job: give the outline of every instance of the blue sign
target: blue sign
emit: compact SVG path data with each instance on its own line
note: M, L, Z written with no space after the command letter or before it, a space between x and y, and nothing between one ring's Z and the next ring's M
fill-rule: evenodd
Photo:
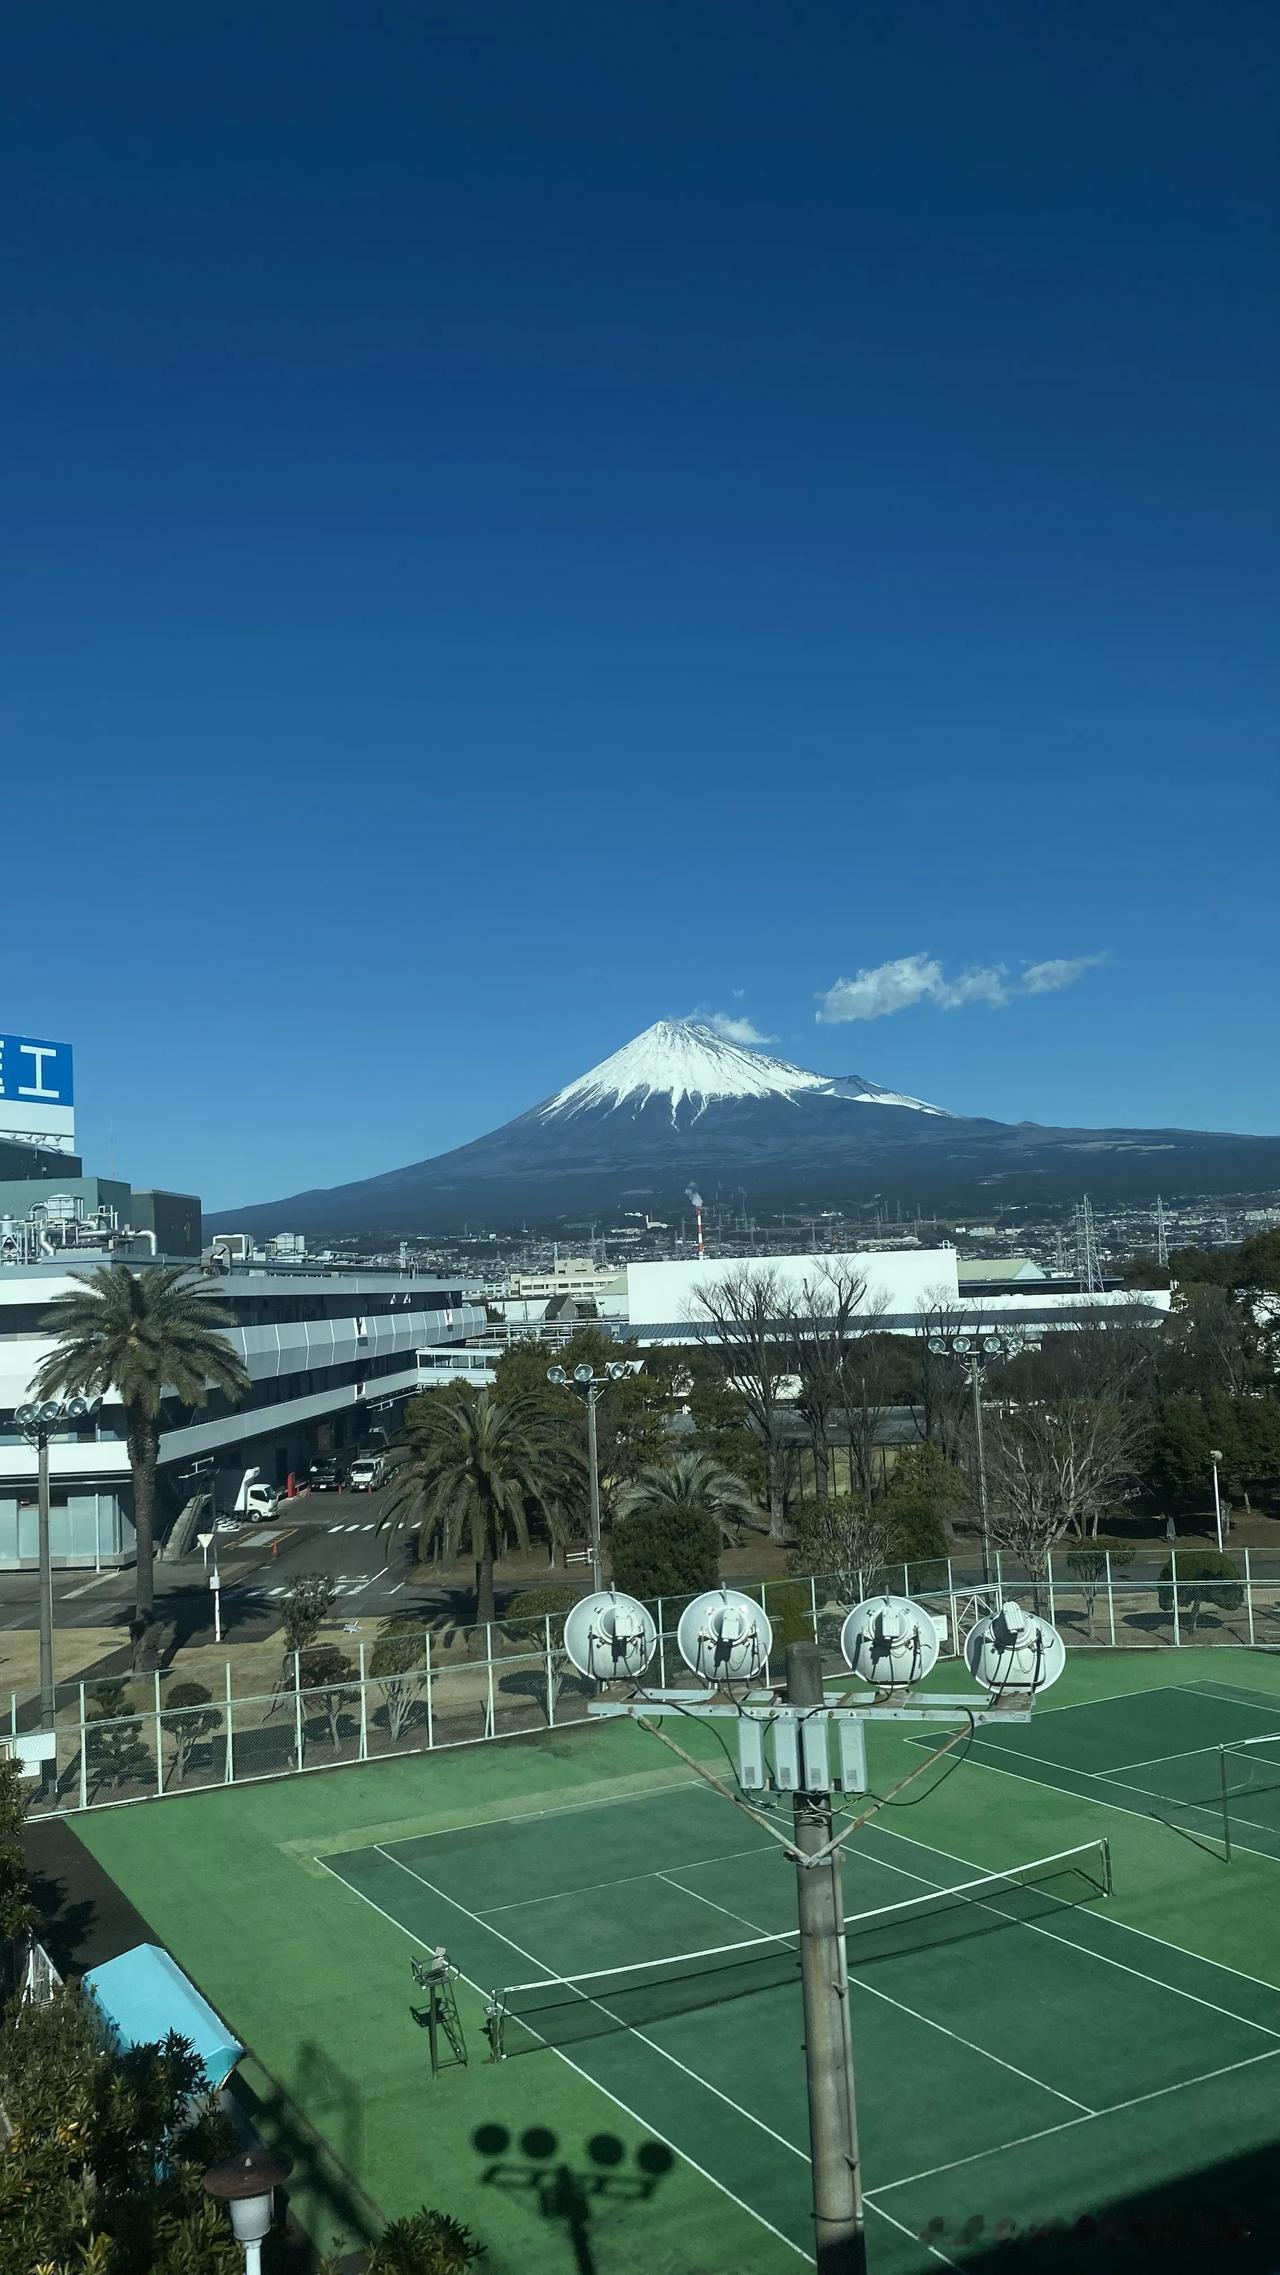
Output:
M72 1047L68 1044L5 1034L0 1037L0 1133L50 1142L68 1150L74 1142Z

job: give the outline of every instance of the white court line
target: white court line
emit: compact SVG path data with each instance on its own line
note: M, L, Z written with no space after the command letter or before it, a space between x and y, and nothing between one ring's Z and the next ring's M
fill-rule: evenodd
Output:
M735 2114L754 2125L780 2146L806 2163L810 2161L806 2151L779 2133L765 2121L755 2116L641 2031L631 2028L626 2033L643 2043L687 2077L733 2110ZM537 1956L517 1943L502 1931L488 1927L474 1912L403 1863L380 1845L376 1845L376 1852L403 1871L440 1900L448 1904L485 1931L503 1942L533 1967L542 1967L543 1963ZM600 2000L589 1999L585 2002L596 2007L609 2020L617 2024L618 2019ZM540 2036L535 2027L533 2035ZM810 2256L800 2251L800 2256Z
M884 2193L930 2179L993 2155L1000 2155L1024 2145L1083 2125L1096 2119L1104 2119L1171 2094L1197 2087L1280 2056L1280 2046L1268 2051L1195 2077L1153 2090L1090 2113L974 2153L878 2186L869 2196Z
M812 2255L806 2252L778 2229L767 2218L738 2196L674 2141L632 2108L608 2088L600 2083L560 2048L552 2047L548 2049L556 2054L572 2071L594 2087L648 2134L661 2140L672 2152L730 2200L791 2249L808 2264L813 2265ZM361 1899L384 1919L424 1950L432 1951L433 1947L391 1914L330 1866L323 1857L316 1856L313 1860L329 1873L344 1888ZM483 2000L488 1996L474 1980L459 1970L460 1978ZM453 1907L465 1912L466 1907L456 1905ZM429 1883L422 1881L422 1885L430 1887Z
M1189 1801L1137 1783L1124 1777L1118 1769L1112 1772L1086 1771L1039 1756L1020 1748L1008 1749L1016 1758L1054 1769L1067 1776L1079 1778L1094 1784L1106 1782L1117 1788L1160 1800L1171 1806L1208 1814L1221 1824L1222 1812L1220 1806ZM981 1766L1000 1767L990 1762L989 1754L983 1751L983 1741L979 1733L972 1738L966 1752L969 1759L977 1759ZM1232 1823L1274 1834L1276 1828L1258 1821L1235 1815ZM1078 1792L1075 1788L1069 1786L1062 1789L1087 1803L1101 1798L1091 1794ZM1250 1853L1266 1856L1275 1852L1250 1849ZM1147 1816L1153 1813L1130 1810L1125 1814ZM1007 1751L997 1746L996 1752ZM1102 1803L1113 1807L1119 1805ZM1250 1844L1240 1843L1247 1848Z
M988 2059L1026 2083L1037 2086L1085 2115L1096 2115L1092 2107L1012 2064L987 2048L978 2045L929 2015L911 2007L865 1979L855 1966L848 1980L898 2011L926 2024L951 2040ZM656 1872L655 1876L762 1936L771 1933L742 1914L720 1904L692 1889L686 1889L664 1872Z
M1016 1925L1022 1926L1099 1962L1135 1976L1149 1987L1163 1989L1272 2037L1280 2039L1280 2031L1178 1986L1163 1981L1066 1936L1057 1935L1042 1923L1015 1920ZM1139 1936L1200 1963L1215 1967L1266 1989L1280 1999L1280 1986L1189 1949L1108 1914L1108 1925ZM943 1856L950 1862L961 1864L976 1871L981 1868L949 1852L934 1849L888 1827L878 1827L885 1835L917 1848L924 1848L929 1856ZM888 1858L874 1858L887 1868L919 1882L926 1887L938 1887L937 1883L927 1881L923 1874L911 1872L909 1868L893 1864Z
M630 1792L559 1804L544 1808L463 1821L438 1828L428 1833L407 1835L399 1846L419 1841L448 1839L463 1830L496 1828L528 1823L563 1814L575 1814L589 1809L630 1804L668 1797L675 1793L707 1794L707 1788L698 1777L674 1779L669 1785L638 1793ZM340 1850L333 1853L344 1854L352 1851Z
M1116 1778L1128 1770L1140 1767L1157 1766L1168 1762L1191 1758L1204 1754L1211 1754L1222 1750L1222 1742L1209 1742L1201 1746L1155 1757L1144 1757L1136 1760L1115 1765L1112 1769L1089 1773L1104 1778ZM1237 1741L1244 1744L1250 1741Z
M1196 1687L1199 1693L1218 1703L1237 1705L1244 1709L1266 1714L1274 1721L1280 1720L1280 1697L1274 1707L1268 1707L1253 1698L1244 1698L1224 1685L1214 1688L1207 1683Z
M478 1916L486 1920L495 1913L513 1909L523 1909L534 1903L557 1901L600 1892L654 1877L668 1879L668 1874L647 1866L643 1871L584 1886L558 1889L546 1895L522 1897L514 1902L479 1908ZM751 1847L679 1865L680 1871L695 1871L712 1868L720 1863L769 1854L759 1843ZM681 1889L684 1894L695 1891ZM681 1885L672 1881L673 1886Z

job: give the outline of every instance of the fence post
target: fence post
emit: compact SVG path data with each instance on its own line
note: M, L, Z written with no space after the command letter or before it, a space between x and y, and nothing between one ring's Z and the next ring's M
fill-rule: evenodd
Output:
M359 1759L365 1762L368 1758L368 1721L367 1698L366 1655L366 1643L361 1639L358 1644L358 1658L360 1699Z
M153 1671L154 1697L154 1715L157 1795L162 1795L164 1791L163 1756L162 1748L163 1728L161 1717L161 1684L160 1671L157 1666Z
M816 1575L811 1574L809 1582L810 1598L810 1609L813 1640L816 1646L819 1640Z
M995 1551L995 1567L997 1591L1003 1596L1002 1553L998 1546Z
M1246 1546L1244 1550L1245 1576L1245 1591L1249 1645L1252 1649L1255 1645L1255 1627L1250 1556L1250 1549Z
M1110 1550L1104 1552L1105 1558L1105 1579L1108 1609L1110 1646L1114 1648L1116 1644L1115 1611Z
M17 1734L17 1721L16 1692L10 1692L10 1737L14 1738Z
M486 1724L485 1737L492 1738L495 1733L494 1664L492 1652L492 1626L486 1623L486 1645L487 1649L486 1672Z
M665 1688L667 1683L665 1644L664 1600L660 1594L656 1600L656 1621L658 1640L659 1678L659 1687Z
M1170 1561L1174 1644L1177 1648L1181 1643L1177 1567L1177 1548L1171 1548Z
M1047 1553L1048 1616L1050 1625L1056 1625L1055 1608L1055 1595L1053 1565L1053 1552L1051 1547Z
M225 1781L228 1785L234 1782L233 1719L233 1699L231 1663L228 1659L225 1663L225 1700L226 1722Z
M427 1727L427 1745L430 1750L434 1744L433 1701L433 1678L431 1658L431 1643L429 1631L424 1631L425 1696Z
M544 1654L546 1689L546 1706L548 1727L555 1727L555 1697L550 1614L544 1614Z
M88 1809L87 1785L87 1723L84 1681L79 1682L80 1756L79 1803L80 1809Z
M293 1655L294 1662L295 1752L295 1768L301 1772L303 1765L303 1732L302 1705L300 1681L300 1652L295 1651Z

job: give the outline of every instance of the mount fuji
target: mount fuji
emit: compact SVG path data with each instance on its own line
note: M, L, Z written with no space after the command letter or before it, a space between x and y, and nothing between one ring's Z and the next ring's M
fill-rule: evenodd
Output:
M212 1229L396 1238L461 1230L465 1224L503 1232L525 1224L553 1230L630 1212L680 1215L690 1185L735 1203L744 1191L752 1214L850 1208L878 1196L945 1210L1064 1199L1087 1190L1097 1199L1280 1187L1280 1139L1169 1130L1062 1129L968 1117L853 1075L829 1077L729 1041L704 1022L662 1020L548 1099L492 1133L432 1159L352 1183L222 1213L207 1220Z

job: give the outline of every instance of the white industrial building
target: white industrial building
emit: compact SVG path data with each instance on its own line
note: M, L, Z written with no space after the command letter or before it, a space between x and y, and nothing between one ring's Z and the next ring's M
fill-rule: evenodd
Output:
M970 1294L961 1282L956 1249L945 1246L935 1249L878 1250L829 1255L811 1253L735 1259L709 1257L627 1265L626 1332L642 1345L692 1343L705 1339L707 1320L697 1301L697 1290L741 1273L771 1275L794 1300L806 1286L819 1289L832 1269L854 1270L865 1280L862 1312L874 1311L879 1331L914 1335L928 1318L944 1315L949 1330L980 1328L984 1321L1033 1336L1058 1328L1069 1328L1118 1310L1159 1318L1169 1309L1169 1291L1084 1293L1040 1281L1017 1281L1006 1293Z
M265 1264L235 1267L215 1281L217 1298L231 1316L229 1339L245 1362L252 1388L237 1406L214 1394L206 1408L191 1410L166 1401L161 1440L162 1521L217 1476L237 1480L246 1466L257 1467L266 1481L281 1485L320 1451L358 1444L369 1434L371 1415L385 1424L404 1398L424 1387L419 1358L483 1332L486 1311L474 1288L460 1281L384 1272ZM37 1558L36 1454L14 1422L51 1340L41 1327L51 1301L116 1250L80 1244L75 1254L0 1265L0 1568L33 1565ZM52 1556L56 1564L97 1568L131 1561L133 1537L131 1494L122 1407L108 1394L95 1418L57 1430L50 1442ZM134 1269L147 1270L150 1259L129 1254Z

